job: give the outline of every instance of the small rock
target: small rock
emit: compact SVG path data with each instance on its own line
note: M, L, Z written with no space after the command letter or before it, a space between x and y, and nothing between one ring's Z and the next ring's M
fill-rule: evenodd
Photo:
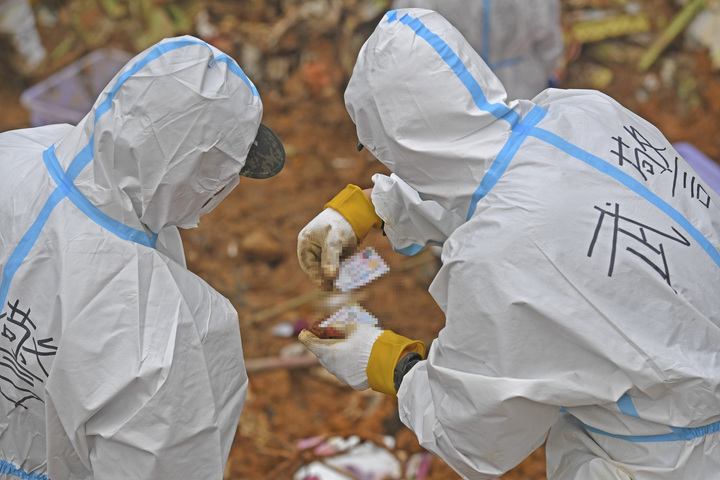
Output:
M237 257L239 249L237 242L234 241L230 241L227 246L227 255L231 258L233 258Z
M263 230L254 230L244 237L241 242L241 249L247 258L253 259L257 259L272 263L279 261L284 257L284 253L281 244L267 232Z

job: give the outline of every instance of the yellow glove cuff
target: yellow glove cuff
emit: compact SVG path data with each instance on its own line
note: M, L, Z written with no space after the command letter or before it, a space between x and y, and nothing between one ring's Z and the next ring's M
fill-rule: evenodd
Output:
M366 370L369 383L372 390L391 395L397 395L393 382L394 370L401 355L405 351L419 353L424 359L426 348L423 342L411 340L386 329L374 343L371 352Z
M372 203L359 186L348 184L346 188L343 190L324 206L324 208L331 208L339 212L351 225L359 241L364 239L367 235L371 228L381 228L382 224L382 219L375 213L375 209Z

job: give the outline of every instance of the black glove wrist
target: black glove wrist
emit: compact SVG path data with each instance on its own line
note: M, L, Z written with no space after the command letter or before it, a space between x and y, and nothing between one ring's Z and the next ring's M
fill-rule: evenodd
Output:
M418 361L422 360L422 356L416 352L412 352L407 354L399 360L394 370L393 380L393 384L396 391L399 391L402 381L404 377L412 368Z

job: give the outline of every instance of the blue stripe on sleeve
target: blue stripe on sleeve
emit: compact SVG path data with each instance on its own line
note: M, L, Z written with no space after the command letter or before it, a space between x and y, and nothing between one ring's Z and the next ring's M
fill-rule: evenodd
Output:
M396 252L404 255L411 256L415 255L421 251L422 251L425 246L423 245L416 244L412 244L408 246L400 249L394 249Z
M587 425L581 422L584 428L588 431L610 437L624 440L635 443L670 442L691 440L715 433L720 432L720 422L716 422L705 426L690 428L669 427L672 431L672 433L653 435L638 436L628 435L622 435L612 434L596 428Z

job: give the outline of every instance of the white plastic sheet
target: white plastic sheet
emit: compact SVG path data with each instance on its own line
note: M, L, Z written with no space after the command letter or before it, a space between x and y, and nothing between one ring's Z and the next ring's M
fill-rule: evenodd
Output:
M369 442L364 442L353 446L344 453L327 457L323 461L317 460L300 468L293 476L294 480L350 480L354 478L361 478L365 480L384 480L400 478L400 461L386 449Z

